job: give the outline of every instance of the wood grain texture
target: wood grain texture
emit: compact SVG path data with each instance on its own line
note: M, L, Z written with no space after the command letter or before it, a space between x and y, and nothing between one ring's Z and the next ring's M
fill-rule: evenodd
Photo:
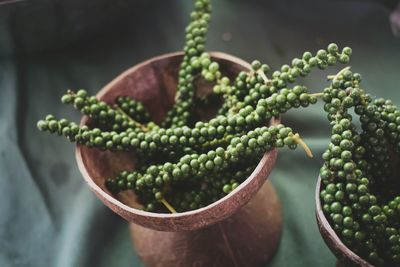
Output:
M104 183L105 179L114 175L123 170L134 170L134 153L123 153L103 152L99 150L78 145L76 149L76 157L78 165L84 179L101 201L115 212L128 221L152 229L162 231L183 231L199 229L224 220L229 217L242 207L252 198L265 182L274 165L277 155L277 150L266 153L250 176L237 188L228 195L206 207L191 211L175 214L153 213L142 211L132 190L114 196L106 189ZM117 96L127 95L143 102L156 122L160 122L173 105L178 75L179 66L182 59L182 53L173 53L150 59L127 70L107 85L97 94L97 98L113 104ZM235 57L214 51L210 56L220 64L222 72L229 77L235 77L240 71L250 69L249 64ZM211 84L203 84L201 90L210 90ZM84 117L80 124L88 123L88 118Z
M321 178L318 177L315 196L316 208L316 218L319 230L324 240L327 245L337 258L338 262L337 266L352 267L358 266L369 267L374 267L349 249L340 239L330 225L325 216L322 209L320 199L321 182Z
M251 267L258 266L270 260L278 247L282 229L282 217L279 199L269 181L267 181L249 203L237 211L234 215L223 221L196 231L170 232L155 231L135 224L130 224L132 238L138 255L145 265L149 267L185 267L189 266L206 267L224 267L228 266L237 267Z

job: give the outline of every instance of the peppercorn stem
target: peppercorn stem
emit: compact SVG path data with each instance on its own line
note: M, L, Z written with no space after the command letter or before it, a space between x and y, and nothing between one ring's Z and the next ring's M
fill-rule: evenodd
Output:
M294 134L296 135L293 135L293 140L298 144L302 146L306 153L306 154L309 158L313 158L313 155L311 150L304 141L303 141L298 133Z
M327 76L328 80L333 80L337 79L340 75L344 73L345 71L350 70L351 66L348 66L346 67L341 70L335 75L331 75Z
M259 74L264 81L266 85L269 81L270 81L265 74L263 70L259 69L257 72L257 74Z
M150 130L147 127L131 118L130 116L123 111L120 107L116 106L115 107L115 108L118 112L127 117L129 121L133 122L136 126L140 128L144 131L146 132Z
M160 200L167 209L172 213L177 213L175 209L169 204L165 198L164 198Z

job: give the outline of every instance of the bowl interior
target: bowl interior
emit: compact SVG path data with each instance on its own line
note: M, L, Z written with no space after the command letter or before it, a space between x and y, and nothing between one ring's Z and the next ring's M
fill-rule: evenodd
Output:
M134 170L135 153L102 151L77 145L76 153L78 165L84 178L91 188L104 203L117 213L129 221L158 230L190 230L199 228L225 218L232 214L237 208L243 206L251 197L261 187L273 166L276 156L275 151L266 154L260 162L259 165L250 177L226 197L203 208L196 210L177 214L151 213L140 210L141 206L135 195L131 190L120 193L114 196L107 190L104 183L107 178L114 176L122 170ZM173 105L178 76L179 66L183 57L182 53L173 53L151 59L127 70L103 88L97 95L99 99L112 104L118 96L130 96L144 104L156 122L161 122L167 112ZM235 57L214 51L210 56L219 63L222 72L229 77L235 77L240 71L249 69L249 64ZM198 80L197 87L203 94L212 90L212 84ZM209 118L219 106L212 106L200 111L200 117ZM85 116L80 123L85 124L89 121Z

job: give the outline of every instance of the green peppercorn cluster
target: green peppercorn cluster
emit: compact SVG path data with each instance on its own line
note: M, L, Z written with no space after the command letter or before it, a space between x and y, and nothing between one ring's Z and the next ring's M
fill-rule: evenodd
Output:
M373 99L360 88L361 75L352 73L349 68L345 68L336 75L328 77L332 80L330 87L324 90L323 99L325 103L324 107L332 126L332 136L327 151L323 154L324 164L320 172L322 187L320 194L323 210L335 231L346 245L356 253L371 263L377 266L400 266L400 204L399 183L395 163L399 155L400 127L400 111L392 102L381 99ZM359 118L360 124L358 128L350 112L352 109Z
M185 126L190 120L190 115L193 109L195 92L193 83L196 75L198 74L198 68L193 67L190 63L192 59L201 55L205 50L205 46L206 36L210 19L211 7L211 0L195 0L195 10L190 14L191 20L186 29L184 52L183 60L180 67L176 97L176 102L173 108L168 113L162 125L164 127Z
M244 172L242 178L234 174L254 167L263 153L277 147L287 146L293 149L301 142L299 136L284 126L266 128L272 118L284 113L293 108L305 107L318 101L315 95L309 94L306 87L300 85L288 86L290 81L283 81L277 74L271 80L266 77L267 66L255 60L249 73L241 72L235 80L235 84L231 85L228 77L223 77L216 62L201 64L205 76L210 72L221 79L214 81L226 98L225 106L229 108L225 114L221 114L206 122L200 121L196 122L193 127L187 126L161 127L150 121L143 105L127 97L118 97L114 106L87 96L85 89L76 92L69 91L62 98L62 102L67 104L71 103L84 114L89 116L96 127L80 126L65 119L57 120L51 115L38 122L39 129L67 137L71 141L91 147L116 151L135 151L141 160L136 172L122 172L113 178L107 179L107 187L115 194L124 190L134 190L140 197L147 210L152 211L156 208L160 208L160 200L168 199L175 204L175 194L179 195L182 191L202 193L202 203L183 201L189 205L176 205L176 210L183 211L189 208L204 206L234 189L250 173ZM241 89L244 93L244 89L251 93L241 97L235 92ZM211 59L204 52L197 60ZM304 61L310 60L308 51L304 57ZM233 107L230 97L237 97ZM211 192L207 198L203 190ZM187 162L189 154L193 160ZM275 135L278 128L280 135ZM210 68L213 63L216 67ZM287 70L287 66L281 69Z
M286 147L294 149L299 145L305 148L308 155L313 156L298 134L294 133L292 129L280 124L268 126L272 118L277 117L291 109L308 106L317 102L317 95L310 94L305 86L295 83L298 77L306 77L315 66L321 69L334 65L338 62L347 63L351 52L351 48L344 48L341 52L335 44L330 44L326 50L321 49L314 55L308 52L293 60L290 65L283 65L279 71L273 72L271 78L266 77L270 71L269 66L258 61L253 62L249 71L240 73L237 77L227 77L219 65L205 50L205 37L210 19L211 5L210 0L196 0L189 25L186 30L186 36L183 60L180 67L175 104L160 126L155 124L143 104L126 96L118 96L113 103L106 103L88 95L85 90L69 91L61 98L63 103L72 105L83 114L90 118L87 125L80 127L75 123L49 115L45 119L38 122L38 129L63 136L73 142L97 149L116 151L133 151L138 158L135 171L124 171L112 177L105 177L107 189L114 195L127 190L133 190L146 211L161 211L180 212L195 209L208 205L234 190L250 175L264 153L275 148ZM204 79L214 84L212 95L222 96L223 102L215 117L207 121L199 121L194 114L197 101L194 79Z
M198 192L192 195L196 198L203 200L200 202L195 202L193 198L188 204L191 209L201 207L210 203L215 199L215 195L220 196L224 193L228 193L239 184L243 178L231 174L231 178L225 181L218 176L230 173L239 165L247 169L250 158L254 162L258 162L263 153L275 147L281 147L286 145L293 149L296 148L295 135L290 128L285 127L282 125L268 127L260 127L248 132L240 137L233 137L226 148L220 146L205 153L194 153L185 155L175 162L168 162L161 164L151 165L144 171L122 172L118 177L107 180L107 186L112 192L117 193L122 190L128 189L132 189L139 195L143 194L154 198L147 204L147 210L156 205L156 201L160 201L164 199L175 200L175 194L174 190L182 191L180 186L193 189L189 191ZM180 203L175 207L177 211L182 211L186 210L186 206ZM200 197L207 193L211 194L208 198ZM177 184L176 188L168 188ZM218 190L212 190L214 188Z

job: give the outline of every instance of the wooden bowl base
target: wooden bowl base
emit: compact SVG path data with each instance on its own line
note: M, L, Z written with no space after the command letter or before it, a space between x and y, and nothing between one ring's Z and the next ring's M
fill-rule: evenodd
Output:
M182 267L193 266L200 267L205 266L209 267L214 266L258 266L268 261L272 258L278 247L282 230L282 217L281 206L277 194L268 180L253 198L242 208L226 220L195 231L179 232L163 232L150 229L130 223L131 236L138 255L146 267Z

